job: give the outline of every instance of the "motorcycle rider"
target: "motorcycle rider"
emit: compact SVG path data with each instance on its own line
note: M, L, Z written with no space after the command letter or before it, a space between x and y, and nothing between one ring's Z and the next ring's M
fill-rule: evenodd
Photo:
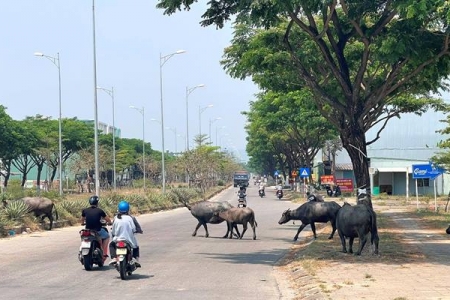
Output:
M95 195L89 198L90 207L86 208L82 210L81 219L81 224L84 225L85 223L85 228L88 229L97 231L102 241L103 261L105 261L108 256L108 252L109 234L105 227L102 226L102 219L103 219L110 224L111 220L102 209L98 208L99 197Z
M117 263L116 250L116 241L121 239L127 241L131 244L133 251L133 259L131 263L135 263L136 267L141 267L140 263L138 262L139 258L139 246L136 238L134 233L143 233L141 227L135 218L129 215L130 206L127 201L122 200L118 205L118 212L117 216L113 219L113 225L111 234L113 238L110 244L111 261L110 261L109 265L113 265Z
M265 193L265 184L264 182L260 182L259 186L259 190L260 194L262 190L262 194L264 197Z

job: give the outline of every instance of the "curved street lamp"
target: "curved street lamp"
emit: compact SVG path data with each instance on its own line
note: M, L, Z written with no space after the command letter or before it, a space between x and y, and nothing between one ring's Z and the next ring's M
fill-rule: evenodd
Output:
M112 119L113 125L112 123L113 129L113 136L112 134L113 141L112 139L113 145L113 184L114 192L116 189L116 162L115 143L115 134L116 130L115 125L115 114L114 95L114 89L112 86L111 90L106 89L101 87L96 88L105 92L111 97L112 101Z
M62 123L61 92L61 75L60 60L59 51L56 56L56 57L49 56L44 54L40 52L35 52L34 54L35 56L44 57L51 61L58 69L58 74L59 96L59 119L58 117L59 127L58 141L59 147L59 159L58 157L59 163L59 194L61 197L63 193L62 172Z
M142 127L143 137L142 135L143 143L143 149L142 153L143 161L143 188L145 192L146 185L145 158L145 109L144 107L140 108L133 106L129 106L129 108L137 110L142 116Z
M191 88L190 88L186 86L186 150L189 151L189 122L188 105L188 98L189 96L195 89L205 87L205 85L204 84L200 84L196 86Z
M163 82L162 69L164 65L169 59L175 55L184 53L187 51L183 50L179 50L175 52L164 56L160 53L160 95L161 117L161 124L162 146L162 192L165 193L165 172L164 151L165 153L164 146L164 120L163 99Z

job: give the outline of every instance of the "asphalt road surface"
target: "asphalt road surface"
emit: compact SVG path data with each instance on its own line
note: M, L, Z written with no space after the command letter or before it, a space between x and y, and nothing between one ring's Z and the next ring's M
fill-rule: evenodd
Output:
M138 269L126 280L121 280L119 274L114 268L107 266L100 268L94 267L94 271L86 271L77 258L80 241L78 233L82 226L58 229L0 240L0 299L124 299L128 298L137 299L286 299L285 294L275 278L273 266L288 250L292 244L292 240L299 225L285 224L281 226L277 223L283 210L299 206L287 201L277 199L273 190L267 189L265 198L259 198L257 187L251 186L247 191L248 206L254 210L258 224L256 231L257 239L253 240L250 226L242 240L222 238L226 231L226 223L208 226L210 237L205 239L203 226L199 229L196 237L191 236L197 222L188 209L184 208L138 216L139 221L144 231L144 235L137 235L140 246L142 268ZM237 205L236 188L230 188L214 198L212 201L228 200L232 205Z

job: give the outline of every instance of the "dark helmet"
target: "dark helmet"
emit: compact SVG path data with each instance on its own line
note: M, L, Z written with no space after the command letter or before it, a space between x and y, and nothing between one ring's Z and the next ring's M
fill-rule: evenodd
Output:
M121 213L128 213L130 208L130 206L128 202L123 200L118 204L118 212Z
M97 196L91 196L89 199L90 206L91 205L98 205L99 199L99 197Z

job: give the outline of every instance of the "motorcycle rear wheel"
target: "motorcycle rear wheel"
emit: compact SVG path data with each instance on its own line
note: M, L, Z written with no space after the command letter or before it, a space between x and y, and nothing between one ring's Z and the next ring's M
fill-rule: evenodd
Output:
M85 269L85 270L90 271L92 270L93 266L93 261L91 253L88 254L83 256L83 261Z
M121 279L124 280L126 279L126 271L127 263L125 259L119 262L119 271Z

